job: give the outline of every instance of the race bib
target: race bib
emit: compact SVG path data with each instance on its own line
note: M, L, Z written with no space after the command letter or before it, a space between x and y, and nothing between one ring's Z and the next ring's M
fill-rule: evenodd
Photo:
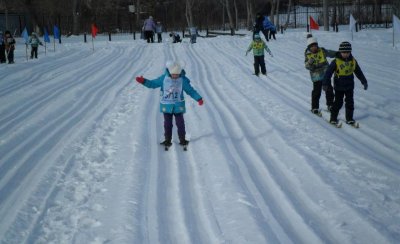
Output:
M182 90L182 86L183 82L182 78L175 79L175 80L170 77L166 77L163 82L163 91L161 91L160 98L162 104L174 104L174 103L183 101L181 98Z

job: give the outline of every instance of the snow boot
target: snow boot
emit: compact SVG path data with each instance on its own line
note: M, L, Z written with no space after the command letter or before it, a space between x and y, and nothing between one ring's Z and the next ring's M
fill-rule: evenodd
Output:
M180 137L179 140L180 138L180 143L179 144L183 146L188 145L189 141L186 140L185 137Z

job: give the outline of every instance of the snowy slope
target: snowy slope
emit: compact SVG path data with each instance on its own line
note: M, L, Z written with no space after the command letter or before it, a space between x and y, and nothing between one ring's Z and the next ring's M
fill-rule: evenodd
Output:
M399 46L392 48L390 29L354 33L353 52L370 83L366 92L356 79L355 100L355 119L362 123L359 130L345 125L339 130L309 112L311 87L308 71L304 67L305 32L293 31L277 36L278 40L267 43L275 57L266 56L268 77L253 76L252 55L244 56L251 37L219 37L199 40L195 45L163 43L151 44L121 36L110 42L99 36L93 53L91 43L84 43L79 39L64 39L62 45L57 44L55 53L51 44L45 57L42 47L38 60L26 61L23 45L18 45L15 65L0 65L0 237L1 243L397 243L400 237L400 131ZM150 90L135 82L134 77L140 75L154 79L162 73L166 62L173 59L185 60L187 75L206 103L201 107L187 96L186 128L191 142L186 153L178 145L176 136L170 151L166 152L157 144L163 137L163 120L158 108L158 90ZM329 33L321 32L314 33L322 47L336 50L340 42L351 39L349 32ZM320 103L322 108L326 99L322 97ZM344 107L338 118L343 119Z

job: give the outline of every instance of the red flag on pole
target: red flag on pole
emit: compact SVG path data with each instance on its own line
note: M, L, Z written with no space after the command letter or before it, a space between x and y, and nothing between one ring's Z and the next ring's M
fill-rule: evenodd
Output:
M310 17L310 29L312 29L319 30L319 26L311 16Z
M94 24L92 24L91 29L91 33L93 38L95 38L97 34L98 30L97 26Z

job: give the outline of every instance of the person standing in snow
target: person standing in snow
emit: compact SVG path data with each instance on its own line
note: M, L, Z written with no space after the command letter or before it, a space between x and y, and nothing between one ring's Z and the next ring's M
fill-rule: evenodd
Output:
M4 39L5 47L6 56L9 64L13 64L14 62L14 57L15 43L16 43L14 38L12 37L11 32L7 30L6 32L5 30L5 35Z
M259 34L254 34L254 39L250 44L246 52L246 56L252 50L253 50L254 60L254 67L255 75L259 76L260 69L261 67L261 72L263 75L267 75L267 72L264 57L264 49L268 52L271 57L273 57L273 56L270 50L266 44L261 38Z
M354 100L353 96L354 92L354 73L363 85L366 91L368 87L368 83L358 63L351 53L352 49L350 42L342 42L339 47L339 51L336 56L336 57L331 63L326 71L323 83L323 89L326 91L331 83L331 77L334 73L334 79L335 99L331 111L330 123L335 124L339 124L337 119L339 111L343 105L343 98L345 101L345 108L346 110L345 115L346 119L346 123L351 125L355 125L355 121L353 117L354 109Z
M0 31L0 63L5 63L6 61L5 53L5 49L4 36L2 31Z
M319 107L319 101L321 96L322 88L322 84L324 77L326 71L329 65L326 57L334 58L336 55L336 51L326 49L318 46L317 38L311 37L307 38L307 47L304 53L305 57L305 68L310 71L311 80L313 83L313 89L311 95L311 111L315 114L320 114ZM330 111L333 104L334 97L333 88L329 83L325 92L326 100L327 110Z
M155 30L157 34L157 39L158 43L161 43L162 42L162 38L163 26L162 26L160 21L158 21L155 27Z
M196 27L193 26L189 28L190 40L192 44L197 42L196 41L198 35L198 31Z
M197 101L200 106L203 105L203 99L195 89L191 86L190 81L186 76L186 73L179 62L168 62L164 74L157 78L152 80L146 79L142 76L136 77L136 81L142 84L146 87L154 89L156 88L160 88L160 112L162 112L164 116L164 132L165 140L160 144L167 146L172 145L172 139L173 117L175 118L180 145L187 145L188 143L185 137L186 133L185 128L185 124L183 115L186 111L184 95L184 92Z
M28 42L31 46L31 57L29 58L33 59L35 57L37 60L38 56L38 47L39 45L43 45L42 43L37 36L38 35L34 32L32 32L31 36Z
M148 43L153 43L154 41L154 33L156 26L155 24L152 16L149 16L149 18L145 20L144 24L142 29L143 29L145 37Z

